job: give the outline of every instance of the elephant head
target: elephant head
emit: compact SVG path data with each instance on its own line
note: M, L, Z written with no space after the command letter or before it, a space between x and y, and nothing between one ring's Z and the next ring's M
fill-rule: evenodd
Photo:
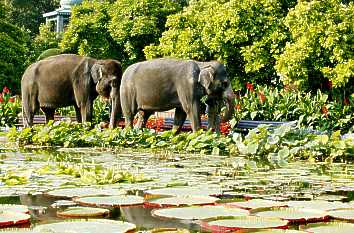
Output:
M224 113L221 118L222 122L230 120L233 115L234 111L234 102L235 96L232 89L230 81L227 77L227 73L224 65L217 61L213 61L209 62L197 62L200 69L198 81L204 89L208 97L206 102L208 106L208 128L213 128L217 130L219 129L219 115L221 108L225 104L225 109Z
M122 74L122 70L121 65L118 61L109 59L105 60L98 60L92 65L91 70L91 76L93 80L96 85L96 90L99 95L106 99L111 99L112 109L110 119L110 128L115 127L115 123L117 118L121 113L120 100L119 91Z

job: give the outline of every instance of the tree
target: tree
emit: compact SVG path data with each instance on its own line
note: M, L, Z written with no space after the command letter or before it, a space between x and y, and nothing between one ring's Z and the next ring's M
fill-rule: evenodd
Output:
M165 24L167 16L181 10L183 5L187 3L182 0L181 1L165 0L152 0L148 1L144 0L120 0L113 3L98 1L84 2L79 6L74 7L70 23L62 41L61 46L64 50L84 55L93 56L97 58L114 58L121 61L124 67L136 62L145 59L143 50L146 45L157 42L162 33L165 29Z
M20 79L23 72L26 66L26 55L28 52L27 46L29 42L29 34L16 26L12 24L7 22L2 18L0 21L0 79L0 85L1 91L4 86L6 86L14 92L18 92L20 85Z
M285 83L294 83L303 88L308 89L315 89L321 87L327 81L329 88L333 85L334 88L346 89L353 93L354 73L354 6L353 2L346 4L339 0L331 0L325 1L316 0L312 1L300 1L295 8L291 10L285 19L285 23L291 33L291 40L287 44L284 51L277 60L276 65L277 72L281 74L282 78Z
M23 27L31 32L31 36L37 35L40 24L45 21L42 14L49 12L53 10L59 6L59 0L25 0L27 1L21 0L0 0L1 3L6 6L6 17L9 22L19 27Z
M257 82L268 83L278 78L274 68L275 60L282 50L289 35L282 22L288 11L296 2L295 0L290 1L274 0L262 0L258 1L246 0L231 0L227 1L213 0L201 0L199 1L191 1L189 6L179 13L169 16L166 24L167 28L160 39L158 45L151 45L145 48L145 53L147 58L166 56L204 60L216 59L225 63L235 86L248 82L257 81Z

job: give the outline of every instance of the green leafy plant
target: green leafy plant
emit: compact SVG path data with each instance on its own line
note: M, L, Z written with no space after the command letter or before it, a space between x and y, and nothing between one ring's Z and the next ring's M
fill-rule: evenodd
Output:
M15 96L11 96L11 93L9 89L5 86L0 94L0 126L12 126L16 123L18 115L21 110L21 104L19 99Z

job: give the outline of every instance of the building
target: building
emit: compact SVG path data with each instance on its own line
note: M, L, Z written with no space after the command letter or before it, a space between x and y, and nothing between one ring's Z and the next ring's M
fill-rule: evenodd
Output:
M46 18L46 23L48 24L52 24L53 26L53 30L56 32L63 32L65 27L68 23L70 18L71 12L71 7L74 5L79 4L83 1L81 0L61 0L60 3L60 8L59 8L54 11L43 14L43 17Z

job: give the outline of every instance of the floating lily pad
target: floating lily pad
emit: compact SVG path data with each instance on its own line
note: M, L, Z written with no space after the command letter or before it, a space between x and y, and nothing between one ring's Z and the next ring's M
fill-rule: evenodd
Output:
M226 206L235 207L248 210L263 209L265 209L275 207L283 207L287 206L287 203L260 199L250 199L252 200L241 202L237 202L225 203Z
M219 199L214 197L207 197L185 196L183 197L174 197L162 198L146 201L144 204L145 207L159 208L166 207L174 207L184 206L205 205L214 205L216 201L220 200Z
M288 220L290 222L295 222L299 223L310 222L323 221L328 219L329 217L327 212L323 211L315 210L311 209L295 208L291 208L282 207L278 208L273 208L269 210L257 212L254 214L261 217L275 217L280 218L284 220Z
M121 190L107 189L98 188L86 187L81 187L77 188L72 188L58 189L50 191L46 193L45 194L51 197L60 198L65 198L69 199L74 197L78 197L99 196L119 195L123 195L127 192Z
M22 229L16 228L12 228L10 229L0 230L0 233L33 233L35 232L31 229Z
M275 229L269 229L267 230L261 230L253 231L251 232L258 233L305 233L307 232L295 230L291 230Z
M74 198L74 202L81 204L79 205L92 206L100 207L113 208L125 207L141 205L144 203L144 198L139 196L129 195L119 195L117 196L98 196L90 197Z
M201 188L185 187L170 187L172 188L153 189L144 191L144 196L146 199L155 198L167 197L186 196L218 196L222 195L222 191L219 189L205 189Z
M152 233L189 233L190 231L186 229L178 228L156 228L149 231Z
M78 204L72 201L68 200L57 200L59 201L55 201L51 206L53 208L64 208L71 207L79 205Z
M287 229L288 221L277 218L266 217L250 216L240 216L242 217L237 217L230 219L224 219L212 221L201 221L201 225L203 229L217 233L218 232L224 232L235 231L244 229L245 230L252 230L268 228L279 229Z
M0 212L3 211L7 211L23 213L29 213L29 210L27 206L23 205L7 204L0 204Z
M58 217L77 217L95 217L106 216L109 214L109 210L108 209L89 207L69 207L69 208L63 211L58 211L57 214Z
M67 221L49 224L38 225L34 229L35 232L43 232L60 233L64 232L77 233L87 232L94 233L123 233L135 230L136 226L134 224L126 222L112 220L102 219L86 219L88 220L72 221Z
M323 211L334 210L336 209L349 207L349 205L345 203L341 202L332 202L321 200L313 200L311 201L291 201L287 202L288 206L291 207L303 208L310 209L322 210Z
M30 219L30 215L24 213L8 211L1 211L0 214L0 227L15 225L24 224L24 223L28 223Z
M344 209L339 209L331 211L329 211L329 215L334 218L337 219L349 221L354 222L354 208L342 208Z
M314 233L353 233L354 231L354 224L349 223L335 222L330 222L328 223L321 223L311 224L307 225L305 229L303 229L307 232Z
M348 198L346 197L348 196L340 195L323 195L316 197L315 200L319 200L334 201L342 201Z
M223 217L228 217L245 216L249 215L249 212L245 210L235 208L231 208L220 206L193 206L191 207L174 208L158 209L152 211L152 215L156 217L171 219L190 220L203 220L212 218Z

